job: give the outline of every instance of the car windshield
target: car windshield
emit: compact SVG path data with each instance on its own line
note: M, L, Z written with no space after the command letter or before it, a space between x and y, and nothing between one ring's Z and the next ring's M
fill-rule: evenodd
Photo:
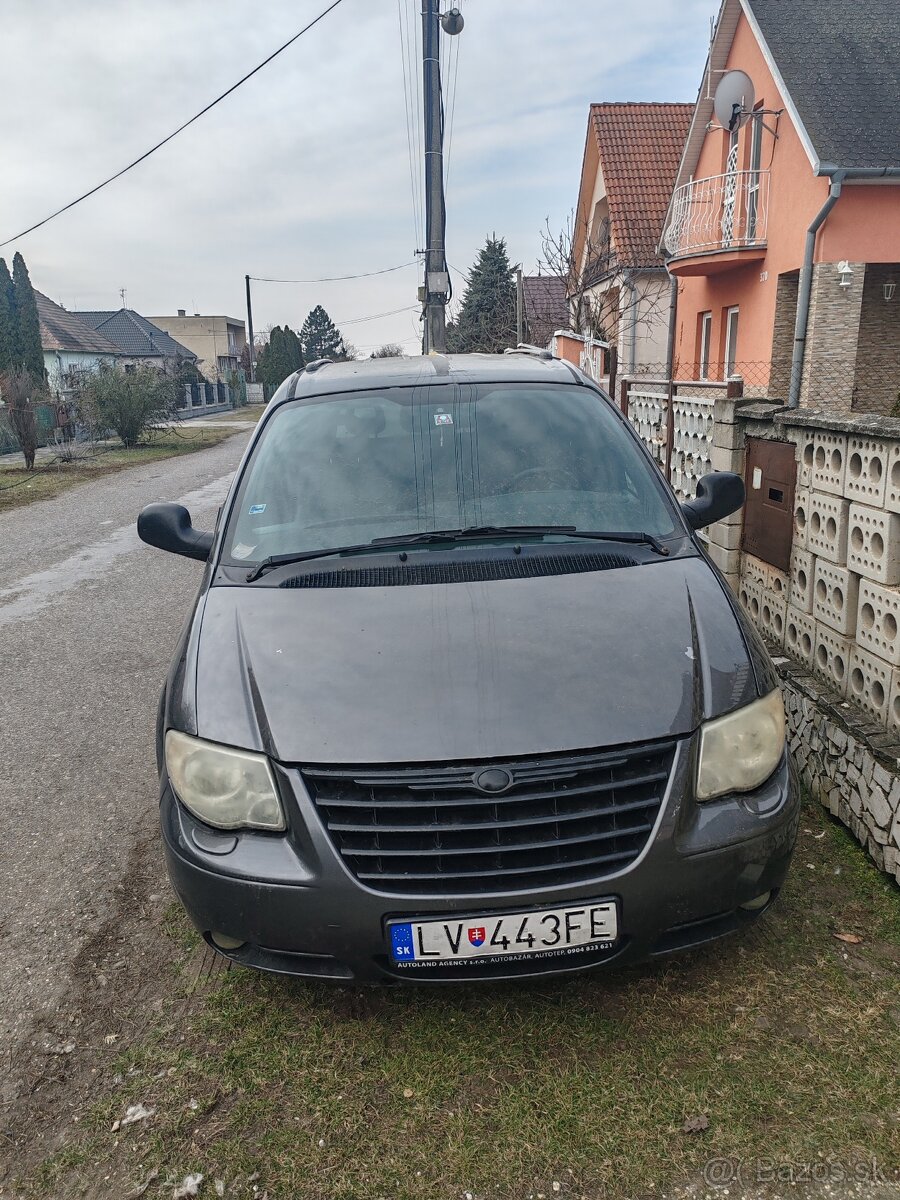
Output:
M232 562L252 564L270 556L300 553L422 532L485 526L563 525L585 530L670 536L675 530L673 512L658 476L610 405L592 389L576 385L503 384L462 387L450 383L412 388L394 388L289 402L280 406L267 421L242 478L225 541L225 557Z

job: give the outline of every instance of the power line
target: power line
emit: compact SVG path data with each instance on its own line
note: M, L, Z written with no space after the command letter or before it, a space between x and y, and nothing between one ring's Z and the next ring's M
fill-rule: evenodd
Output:
M333 322L339 329L347 325L367 322L378 319L387 317L414 310L418 310L419 305L409 305L397 309L368 316L346 320Z
M282 279L250 276L251 281L262 282L269 282L283 284L316 284L361 279L385 274L418 265L417 259L406 263L375 271L363 273L304 280L290 279Z
M101 190L141 163L169 142L230 95L322 20L340 4L343 0L334 0L329 6L287 41L225 91L160 141L126 166L88 191L24 230L0 243L1 248L29 234Z

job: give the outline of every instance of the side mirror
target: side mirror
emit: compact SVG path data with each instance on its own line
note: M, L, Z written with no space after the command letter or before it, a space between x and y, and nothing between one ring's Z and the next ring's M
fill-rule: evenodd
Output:
M202 561L207 560L213 545L214 534L193 529L189 512L184 506L174 503L155 503L145 507L138 517L137 530L139 537L147 544L166 551Z
M695 530L703 528L730 515L742 507L745 499L745 488L743 480L738 474L731 472L712 472L704 476L698 481L696 498L681 505L682 512L690 527Z

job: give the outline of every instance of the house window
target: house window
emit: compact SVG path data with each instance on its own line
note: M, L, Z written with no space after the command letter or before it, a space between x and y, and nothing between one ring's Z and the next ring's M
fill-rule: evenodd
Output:
M700 314L699 323L699 351L698 356L699 370L698 379L705 380L709 378L709 368L712 325L712 312L705 312Z
M726 380L735 373L739 314L739 308L735 306L727 309L725 315L725 376Z

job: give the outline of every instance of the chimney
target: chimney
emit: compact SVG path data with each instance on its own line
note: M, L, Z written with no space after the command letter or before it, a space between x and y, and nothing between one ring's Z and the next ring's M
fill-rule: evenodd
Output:
M186 310L182 309L178 309L176 314L180 317L185 317L186 315Z

